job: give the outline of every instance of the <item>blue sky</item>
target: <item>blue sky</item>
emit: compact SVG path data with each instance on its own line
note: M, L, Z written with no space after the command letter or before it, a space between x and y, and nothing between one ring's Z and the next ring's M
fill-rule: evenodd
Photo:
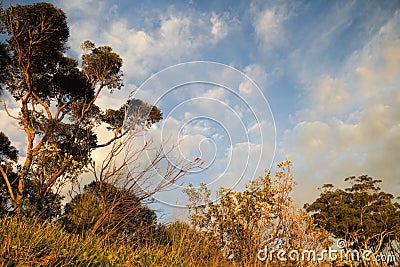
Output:
M400 190L400 1L157 1L125 1L61 0L52 2L66 12L71 32L69 56L80 57L80 43L89 39L100 45L109 45L124 58L125 88L113 94L101 96L99 103L102 107L117 107L126 101L132 91L139 88L138 96L151 103L169 88L154 86L145 90L140 87L151 75L176 64L192 61L211 61L227 65L200 65L200 72L210 67L219 79L206 72L198 75L231 87L233 92L220 87L204 84L195 88L190 84L163 98L160 105L166 115L165 126L178 129L184 125L184 133L187 143L183 142L182 153L186 156L199 156L198 143L202 154L213 166L201 174L191 175L190 179L209 182L216 177L220 177L218 185L231 186L227 177L242 177L244 182L260 174L273 163L291 157L298 186L294 195L299 202L312 201L319 193L317 188L328 182L341 186L343 179L351 175L368 174L377 179L383 179L383 189L398 195ZM179 68L180 74L170 72L173 82L180 82L199 69ZM149 135L156 139L164 134L162 125L157 125ZM208 120L185 124L196 116L208 116ZM16 128L5 129L6 119L2 119L0 125L10 135ZM241 71L257 84L258 88L239 75ZM23 145L23 135L15 134L18 144ZM235 122L236 111L244 127ZM251 133L250 128L258 123L258 131ZM247 114L245 102L254 110ZM178 139L179 132L167 132ZM248 169L242 174L243 161ZM161 79L151 81L159 83L168 81ZM254 114L258 114L258 120L252 120ZM262 101L263 95L269 104ZM1 110L0 116L6 117Z

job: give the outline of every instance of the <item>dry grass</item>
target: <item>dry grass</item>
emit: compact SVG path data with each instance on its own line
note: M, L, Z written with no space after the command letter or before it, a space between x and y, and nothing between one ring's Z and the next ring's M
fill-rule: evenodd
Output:
M139 247L132 243L120 244L110 244L93 235L86 236L70 234L60 229L55 225L28 219L18 220L14 218L1 218L0 223L0 266L232 266L217 249L213 241L206 238L189 228L186 224L176 223L164 228L156 239L149 242L144 246Z

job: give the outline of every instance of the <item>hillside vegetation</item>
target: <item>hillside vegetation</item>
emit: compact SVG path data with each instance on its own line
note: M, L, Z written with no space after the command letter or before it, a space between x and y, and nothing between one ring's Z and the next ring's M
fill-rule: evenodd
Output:
M188 222L160 223L156 211L151 209L158 193L170 190L186 175L207 169L201 158L185 159L177 146L149 139L144 142L136 142L163 119L163 113L158 107L138 99L129 99L117 109L102 109L98 104L100 95L110 97L113 91L123 89L122 58L107 45L99 46L88 40L82 42L82 56L79 60L68 56L69 29L65 13L48 2L13 6L10 0L11 7L0 7L0 99L3 116L7 116L26 142L19 142L0 130L0 266L400 266L400 205L396 196L382 191L379 186L381 182L367 175L344 178L349 187L342 189L330 184L323 185L319 196L316 200L301 207L294 203L292 196L296 181L291 170L292 164L289 159L276 165L274 174L269 170L257 178L250 180L244 189L220 188L216 198L211 198L211 189L202 183L198 186L190 185L183 190L188 196ZM325 252L338 246L340 253L351 253L365 256L359 258L333 257Z

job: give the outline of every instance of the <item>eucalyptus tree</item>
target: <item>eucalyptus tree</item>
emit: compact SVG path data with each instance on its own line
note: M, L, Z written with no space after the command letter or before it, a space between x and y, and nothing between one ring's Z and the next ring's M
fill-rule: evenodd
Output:
M396 241L396 237L400 231L400 205L392 194L382 191L379 185L382 181L374 179L366 174L358 177L353 176L344 179L351 185L344 189L337 189L332 184L327 184L322 187L322 191L320 195L313 203L305 205L306 210L311 213L315 224L318 228L322 228L328 231L333 237L346 240L346 249L357 250L362 256L362 251L369 250L372 252L371 259L380 253L389 252L396 252L393 250L398 250L399 245ZM363 261L365 267L367 263Z
M0 9L0 29L5 41L0 44L0 79L2 107L9 118L19 125L26 137L26 147L20 150L22 162L15 178L9 175L4 164L0 166L1 180L5 184L12 210L19 214L23 211L25 205L37 205L37 209L42 210L44 202L28 203L28 180L34 190L35 200L46 199L54 188L59 187L66 182L76 179L91 161L91 154L95 149L109 145L123 136L122 126L124 119L124 106L119 109L103 111L96 103L100 94L110 93L123 87L122 58L108 46L97 46L88 40L82 43L83 54L80 67L77 60L66 55L69 30L65 13L60 9L48 3L37 3L30 5L19 5ZM109 124L107 128L111 131L110 140L104 143L99 143L95 129L103 123ZM152 119L146 118L147 124L159 121L162 117L161 111L156 107L150 105ZM14 113L8 107L11 100L5 96L5 90L17 104L19 109L18 115Z

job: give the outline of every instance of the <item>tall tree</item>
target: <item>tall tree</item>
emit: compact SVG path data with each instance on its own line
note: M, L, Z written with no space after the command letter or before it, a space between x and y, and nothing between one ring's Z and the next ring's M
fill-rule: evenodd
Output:
M396 236L400 231L400 204L394 200L394 195L381 191L379 184L382 180L376 180L366 175L357 177L353 176L345 179L351 186L344 189L335 189L330 183L323 186L323 190L318 198L311 204L305 204L306 210L312 214L316 226L327 230L336 238L346 239L347 249L357 250L362 256L362 251L369 250L374 252L370 255L371 259L379 253L392 249L395 241ZM364 266L367 264L361 256Z
M0 10L1 31L6 37L5 43L0 45L1 61L0 82L1 88L7 90L21 108L19 114L12 114L8 109L5 97L0 99L6 114L23 128L26 136L26 147L23 151L25 158L17 177L15 193L8 188L14 211L20 214L23 207L23 199L26 195L26 181L34 180L37 200L43 197L58 184L75 179L81 173L91 160L91 152L99 147L107 146L122 136L122 126L124 109L103 111L95 104L100 94L106 90L110 92L122 88L122 59L108 46L96 47L94 43L87 41L82 44L83 53L81 69L76 60L65 56L69 34L66 17L63 11L48 3L37 3L32 5L19 5ZM103 122L108 123L113 133L110 140L101 145L98 142L95 130ZM162 113L155 107L158 112L152 123L161 119ZM9 183L11 178L3 173L5 184Z

